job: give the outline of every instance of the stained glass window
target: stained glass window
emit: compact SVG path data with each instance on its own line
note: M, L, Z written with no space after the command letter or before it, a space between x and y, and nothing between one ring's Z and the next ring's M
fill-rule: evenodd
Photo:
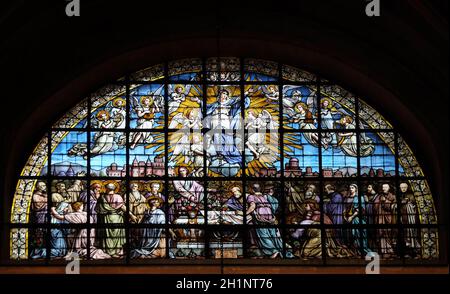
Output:
M291 259L298 263L354 262L373 251L388 261L435 259L439 257L437 221L433 200L426 178L410 147L383 116L361 99L342 88L307 71L270 61L229 57L184 59L156 65L126 76L88 96L56 122L37 144L19 176L11 212L10 233L10 259L53 262L75 252L84 260L103 260L133 263L140 259Z

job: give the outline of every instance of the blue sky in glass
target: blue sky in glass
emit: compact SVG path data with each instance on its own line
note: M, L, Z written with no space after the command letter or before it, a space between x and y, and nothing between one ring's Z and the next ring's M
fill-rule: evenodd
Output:
M156 155L156 149L160 146L156 144L154 145L148 145L138 144L134 149L130 149L129 153L130 153L129 163L131 164L134 160L135 158L139 161L144 161L146 162L149 158L152 163ZM119 163L123 165L126 161L124 159L123 163ZM149 146L149 149L144 147ZM164 156L164 153L161 154Z
M86 132L70 131L52 153L52 165L56 164L62 165L62 169L71 165L73 168L87 165L86 160L81 156L68 156L67 152L75 143L86 143ZM373 134L367 134L375 141L375 151L372 155L360 158L360 164L362 168L367 167L375 169L381 168L387 171L395 171L395 158L390 149L383 143L379 137ZM305 168L310 166L317 172L318 160L318 149L307 142L302 136L296 136L303 148L301 149L294 148L292 152L285 152L285 164L291 156L299 159L300 167ZM356 158L347 156L338 148L330 148L322 150L322 163L324 167L331 167L338 168L346 166L356 167ZM147 149L142 145L138 145L134 150L130 150L130 163L134 158L136 154L138 161L146 161L149 156L151 161L154 161L156 145ZM124 148L120 148L112 152L106 153L115 155L113 159L118 166L123 166L125 163L125 155L126 153ZM99 155L91 158L91 166L105 166L105 158ZM279 169L279 161L273 164ZM44 167L43 174L47 173ZM400 173L403 170L400 166Z
M69 156L67 152L73 145L78 143L82 143L86 144L87 140L87 132L71 131L70 130L64 138L56 147L51 156L52 170L52 174L63 175L62 173L66 173L69 167L73 168L75 173L83 171L86 172L87 161L81 156ZM58 168L52 168L57 164ZM43 170L43 174L47 172Z

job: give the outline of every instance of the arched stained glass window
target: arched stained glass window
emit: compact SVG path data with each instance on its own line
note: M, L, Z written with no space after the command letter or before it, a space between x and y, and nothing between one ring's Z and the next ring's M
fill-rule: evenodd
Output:
M296 260L300 263L323 263L326 259L339 261L363 259L370 252L376 252L384 259L400 260L435 259L439 256L437 222L432 195L419 163L403 138L380 113L358 97L339 86L306 71L271 61L222 57L178 60L153 66L126 76L90 95L62 116L42 138L30 156L18 180L11 213L10 258L14 260L56 260L74 252L84 259L125 260L128 264L142 258L153 259L279 258Z

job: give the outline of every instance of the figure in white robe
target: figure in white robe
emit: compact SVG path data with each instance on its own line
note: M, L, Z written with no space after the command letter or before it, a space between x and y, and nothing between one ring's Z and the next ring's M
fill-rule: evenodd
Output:
M322 129L334 129L336 128L335 124L335 120L333 116L340 113L333 105L331 99L327 98L323 98L321 101L321 125ZM329 133L322 133L322 139L323 146L326 150L330 144L334 146L337 144L337 138L336 133L331 132Z
M271 142L267 142L266 137L266 131L271 130L275 130L278 125L273 119L271 115L267 110L263 110L258 114L256 116L256 110L251 109L248 112L246 127L248 130L248 138L245 144L254 155L256 160L260 159L261 155L265 154L268 155L272 155L268 162L272 162L276 160L274 154L270 154L270 148L266 145L270 144L274 144L278 145L278 136L273 132L270 133L270 138L274 140Z
M122 98L116 98L113 102L113 106L111 109L111 116L116 123L117 124L116 128L119 128L124 129L126 124L126 117L125 100Z
M175 91L170 94L168 105L168 111L169 115L175 111L179 108L180 104L186 100L186 95L184 94L185 90L183 86L181 85L177 85L174 90Z
M292 121L299 124L300 129L305 130L315 130L317 129L315 125L315 120L312 113L308 110L308 106L302 102L300 102L295 105L294 109L295 109L296 113L293 117ZM318 146L319 138L318 133L314 132L304 132L302 134L309 143L314 146Z
M355 130L355 125L353 124L353 120L350 116L346 116L341 119L341 124L343 124L347 132L343 133L339 133L340 140L338 144L344 154L355 157L358 156L357 143L357 133L353 131ZM375 147L373 144L372 140L363 134L361 134L360 137L359 156L367 156L371 155L375 151Z
M115 132L111 131L107 131L107 129L112 129L117 127L117 124L110 118L110 114L107 111L103 110L97 114L98 128L106 130L102 131L96 133L93 141L93 145L90 152L90 156L92 157L116 150L118 146L115 140ZM83 158L87 159L87 153Z

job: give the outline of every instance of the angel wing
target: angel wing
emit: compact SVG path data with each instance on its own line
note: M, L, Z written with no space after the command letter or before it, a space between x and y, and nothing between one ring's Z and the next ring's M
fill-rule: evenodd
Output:
M111 99L104 107L104 110L107 110L110 114L111 112L112 107L113 109L112 101Z
M158 96L154 96L154 104L156 108L157 113L158 112L163 111L164 107L164 99L162 95L156 95Z
M181 130L171 135L170 144L172 148L169 149L171 161L187 164L192 161L192 154L190 146L189 137L189 132L185 130Z
M139 102L137 97L137 93L132 93L131 96L132 100L131 98L131 103L132 109L133 109L135 113L137 113L137 109L141 106L139 106Z
M186 119L184 115L180 112L175 115L170 122L169 127L169 129L173 129L177 127L180 123L180 125L184 125L186 121Z
M275 121L270 113L265 108L261 113L261 117L266 124L266 126L265 124L266 129L272 130L276 130L278 127L278 122Z

